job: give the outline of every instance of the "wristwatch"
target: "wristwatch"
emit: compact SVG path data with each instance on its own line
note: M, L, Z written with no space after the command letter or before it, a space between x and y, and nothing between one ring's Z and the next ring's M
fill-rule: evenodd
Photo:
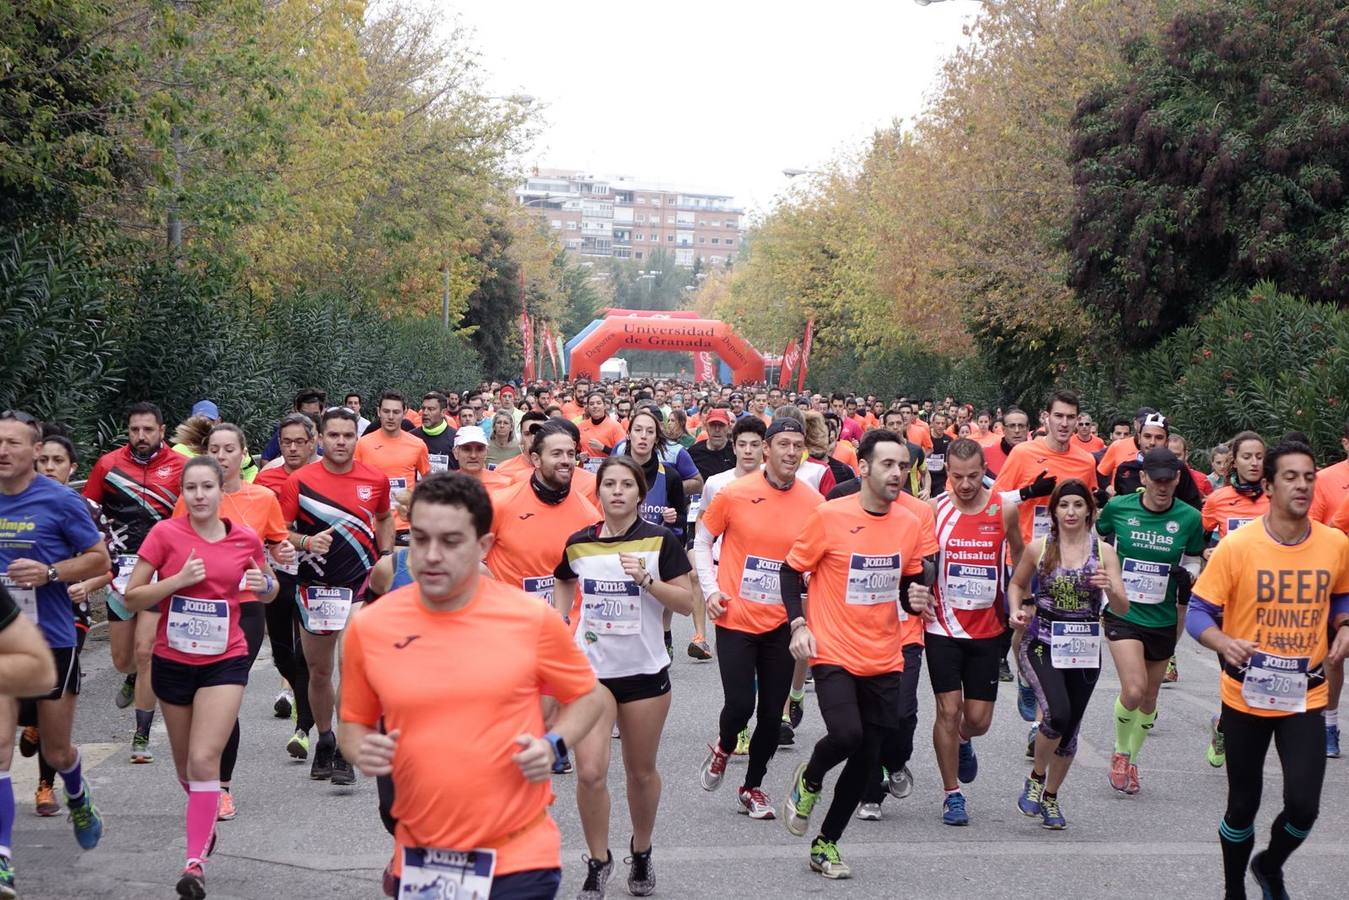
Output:
M58 584L63 582L59 575L55 566L51 564L47 569L47 574L48 584Z
M543 736L552 746L555 756L555 762L560 763L564 761L568 754L568 749L562 736L553 730Z

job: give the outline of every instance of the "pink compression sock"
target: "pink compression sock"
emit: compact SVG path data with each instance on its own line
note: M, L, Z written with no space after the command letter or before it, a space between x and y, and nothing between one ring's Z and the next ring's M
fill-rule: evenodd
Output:
M219 780L201 782L195 781L189 782L189 791L186 815L186 855L188 860L204 860L216 822L220 789Z

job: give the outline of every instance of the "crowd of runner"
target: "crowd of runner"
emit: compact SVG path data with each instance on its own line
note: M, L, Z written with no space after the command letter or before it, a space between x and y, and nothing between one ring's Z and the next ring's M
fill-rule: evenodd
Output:
M248 436L208 400L176 427L149 401L126 411L126 443L92 461L80 492L68 485L84 467L65 429L16 410L0 413L0 695L0 719L24 756L39 756L36 815L68 814L79 847L96 848L105 827L72 738L85 633L105 618L120 708L132 710L129 762L153 764L152 721L162 713L175 774L184 792L186 857L175 887L181 898L202 898L218 823L239 816L231 792L241 737L240 704L264 639L283 684L272 711L295 725L284 752L309 764L309 778L341 785L374 777L391 852L383 889L392 896L554 897L561 883L561 834L549 812L553 778L572 778L587 856L579 900L603 899L616 869L609 775L617 749L627 788L626 891L640 897L656 890L655 844L662 783L656 757L671 702L672 616L691 616L695 633L683 653L718 666L723 693L697 780L704 791L719 791L733 755L748 757L733 799L740 812L809 839L808 868L831 880L850 876L840 845L850 821L881 819L884 798L910 794L923 663L936 701L932 735L946 826L968 826L979 804L1011 803L1050 830L1068 827L1064 790L1107 646L1119 680L1108 788L1128 796L1145 790L1141 753L1156 719L1161 685L1179 678L1175 648L1186 632L1221 660L1207 760L1228 772L1228 803L1218 829L1227 898L1244 898L1248 870L1266 897L1284 897L1283 866L1316 821L1327 757L1340 756L1337 714L1349 629L1349 461L1318 460L1303 434L1271 442L1249 430L1198 454L1159 409L1100 423L1072 391L1056 390L1036 409L977 410L954 399L887 399L662 381L512 385L365 398L303 389L255 454ZM966 796L980 771L975 742L991 728L999 682L1015 681L1029 770L1020 789ZM17 897L12 741L0 744L0 900ZM810 684L825 732L794 771L770 772L777 747L795 742ZM1254 829L1271 738L1284 774L1283 806L1258 854Z

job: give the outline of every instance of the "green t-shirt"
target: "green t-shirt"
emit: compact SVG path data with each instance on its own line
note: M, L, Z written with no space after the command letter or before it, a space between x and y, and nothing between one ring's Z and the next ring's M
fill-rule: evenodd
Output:
M1206 540L1199 511L1179 500L1173 500L1170 510L1159 514L1148 509L1142 503L1142 492L1112 498L1100 513L1097 522L1098 533L1115 545L1119 555L1124 585L1130 604L1128 614L1120 618L1143 627L1175 627L1177 620L1175 579L1170 575L1185 555L1200 556L1205 548Z

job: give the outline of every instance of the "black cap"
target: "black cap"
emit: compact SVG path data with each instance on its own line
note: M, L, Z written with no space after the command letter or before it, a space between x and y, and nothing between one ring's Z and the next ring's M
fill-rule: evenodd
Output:
M1148 416L1156 413L1158 411L1153 408L1146 406L1144 406L1139 408L1134 417L1135 421L1139 421L1144 419Z
M1141 463L1142 469L1153 480L1167 481L1177 478L1184 466L1180 459L1171 451L1164 447L1157 447L1147 451L1143 456Z
M777 435L783 433L793 433L800 434L804 436L805 432L804 426L799 422L793 418L782 417L780 418L775 418L766 430L765 439L765 443L769 442Z

